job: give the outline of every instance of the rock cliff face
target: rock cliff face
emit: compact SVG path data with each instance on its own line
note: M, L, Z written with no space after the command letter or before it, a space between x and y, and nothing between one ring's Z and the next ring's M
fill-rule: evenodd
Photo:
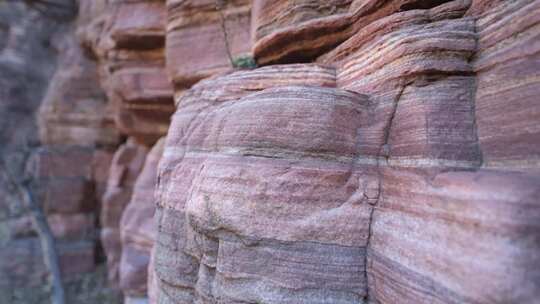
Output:
M108 263L109 285L123 292L124 303L537 303L540 298L540 122L540 57L540 1L434 0L271 0L81 0L76 27L63 44L57 71L40 106L38 120L41 143L31 160L37 190L66 260L65 273L92 271L99 256L94 235L98 234ZM7 231L28 234L28 220L12 221Z
M259 64L270 66L248 71L239 71L201 81L187 91L179 91L159 173L157 221L158 229L154 260L159 303L482 303L505 302L534 303L540 294L540 220L537 127L539 103L533 97L538 88L538 1L258 1L252 3L252 51ZM189 19L170 8L169 26ZM182 62L174 60L168 70L184 70Z
M98 244L95 236L99 228L96 219L100 205L100 197L104 190L112 152L110 148L117 144L119 136L107 114L107 101L99 85L96 64L85 56L73 34L74 27L73 16L56 8L41 12L19 3L0 3L0 22L5 35L1 38L3 45L0 57L2 66L0 108L0 121L2 125L0 157L6 161L10 174L16 179L31 181L33 195L41 208L56 240L56 245L67 302L90 303L100 300L106 303L114 297L103 284L102 271L98 264L99 256L96 251ZM48 303L50 290L46 283L49 271L44 262L40 240L32 224L32 214L1 175L0 185L2 213L0 224L0 269L2 279L0 285L0 303Z

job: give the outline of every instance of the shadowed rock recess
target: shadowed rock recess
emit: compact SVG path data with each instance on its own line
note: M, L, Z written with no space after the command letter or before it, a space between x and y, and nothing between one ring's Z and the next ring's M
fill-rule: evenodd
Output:
M447 304L540 303L540 0L80 0L78 18L62 40L57 67L37 116L41 146L32 153L31 166L49 223L70 257L63 260L66 274L92 271L101 254L105 255L109 286L122 293L126 304L254 303L259 304L404 304L433 303ZM24 219L10 222L11 235L31 231ZM0 257L9 256L11 251L1 249Z

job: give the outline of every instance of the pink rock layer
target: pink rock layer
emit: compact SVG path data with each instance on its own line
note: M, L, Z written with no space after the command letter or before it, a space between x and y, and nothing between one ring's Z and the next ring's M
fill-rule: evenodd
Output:
M104 145L114 145L118 143L119 139L118 133L114 126L113 118L110 114L110 110L105 95L99 86L99 81L96 63L86 57L78 43L71 35L64 41L58 69L50 83L45 97L41 104L38 116L40 138L42 144L55 145L79 145L83 146Z
M120 263L120 286L125 296L133 298L143 298L147 297L148 266L151 252L155 238L154 216L155 206L154 189L156 189L158 164L163 152L165 142L164 138L159 140L147 155L143 168L135 183L131 200L124 210L120 224L121 237L122 243L122 253Z
M166 134L170 116L174 111L172 86L166 74L164 53L166 20L166 10L164 1L115 1L100 5L98 3L91 5L82 1L81 6L86 23L84 30L79 33L85 44L98 59L100 64L100 76L101 84L107 94L112 110L116 128L120 133L133 137L139 142L148 146L153 145L158 139Z
M117 150L112 161L107 187L102 199L103 205L101 210L100 221L102 227L101 234L101 240L107 259L108 275L110 283L117 288L119 287L119 267L122 251L120 229L120 223L122 214L131 199L135 182L143 167L148 151L146 147L138 144L131 138Z
M211 0L193 1L167 0L167 6L168 17L166 43L166 52L167 68L174 85L178 88L188 88L199 80L233 68L230 61L250 53L250 22L251 1L247 0L227 1L217 1Z
M177 87L176 107L159 171L156 219L159 228L153 256L155 294L151 297L154 303L479 303L505 302L534 303L540 295L540 247L539 178L536 104L531 99L540 87L535 66L538 1L352 1L260 1L253 2L254 55L260 64L317 60L317 64L274 65L248 71L240 71L206 79L186 91ZM181 68L181 63L170 61L168 69Z
M371 168L356 166L353 159L356 151L357 129L364 121L368 102L366 96L335 89L333 70L314 65L271 66L250 72L239 72L202 82L183 95L173 119L160 169L157 218L159 230L154 259L158 288L158 302L236 301L271 302L277 299L302 299L307 302L318 300L360 301L365 295L366 283L363 272L369 220L372 207L369 203L379 188ZM280 87L281 82L298 85ZM221 90L212 90L218 83Z

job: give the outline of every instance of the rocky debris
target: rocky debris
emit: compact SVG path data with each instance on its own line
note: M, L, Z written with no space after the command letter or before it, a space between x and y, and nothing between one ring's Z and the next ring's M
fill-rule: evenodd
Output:
M135 299L140 299L148 297L147 292L148 268L151 251L155 240L154 213L155 208L154 189L156 189L158 164L163 152L165 142L163 138L157 142L147 155L144 165L135 183L131 200L124 210L120 224L122 247L122 253L120 263L120 286L123 291L126 298L126 302L136 302Z
M135 182L143 167L148 150L146 147L139 144L133 139L129 139L125 144L121 145L114 155L110 169L109 177L106 190L102 198L103 204L100 215L101 231L101 240L107 259L108 275L110 283L116 288L119 288L119 268L122 251L121 241L120 222L123 212L131 199Z

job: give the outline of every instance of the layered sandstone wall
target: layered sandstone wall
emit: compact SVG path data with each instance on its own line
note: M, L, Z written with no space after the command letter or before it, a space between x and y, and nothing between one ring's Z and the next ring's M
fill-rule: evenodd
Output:
M252 51L259 64L268 66L249 71L240 71L204 80L176 96L176 106L159 171L157 222L158 230L153 262L157 281L157 303L458 303L534 303L539 295L540 223L538 118L540 106L534 96L538 89L538 1L286 1L255 0L252 5ZM169 24L182 23L187 18L171 6ZM175 59L167 69L183 70L182 62ZM187 0L185 10L197 8Z
M540 1L533 0L497 1L473 0L340 0L327 1L253 0L80 0L75 39L64 39L59 66L43 101L38 118L42 147L35 153L32 164L49 222L61 243L97 245L96 233L107 258L109 285L122 291L126 303L535 303L540 296L540 105L538 101ZM79 272L92 270L95 251L80 245L71 256Z

